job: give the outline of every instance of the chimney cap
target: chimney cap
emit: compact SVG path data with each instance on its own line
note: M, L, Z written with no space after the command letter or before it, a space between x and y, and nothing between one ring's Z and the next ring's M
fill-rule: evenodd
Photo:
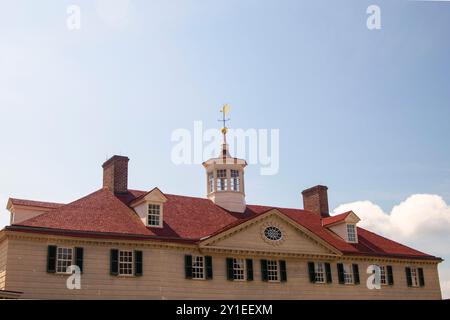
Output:
M103 163L102 167L104 168L117 161L124 161L128 162L129 160L129 158L125 156L118 155L114 155Z

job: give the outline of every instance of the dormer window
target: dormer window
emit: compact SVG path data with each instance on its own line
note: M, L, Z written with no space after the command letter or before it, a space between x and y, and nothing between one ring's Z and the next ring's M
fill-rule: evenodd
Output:
M159 204L149 204L148 207L148 214L147 225L151 227L161 227L162 225L161 209L161 205Z
M347 236L348 242L355 243L357 242L356 230L356 226L353 224L347 224Z
M221 170L217 170L217 190L220 191L226 191L227 189L227 177L226 170L224 169L219 169Z
M237 170L231 170L231 190L234 191L239 192L240 190L240 184L239 171Z

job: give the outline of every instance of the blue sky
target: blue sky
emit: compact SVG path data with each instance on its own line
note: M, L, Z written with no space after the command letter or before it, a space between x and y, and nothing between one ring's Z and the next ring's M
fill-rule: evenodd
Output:
M248 167L246 177L247 202L301 208L300 190L320 183L329 186L330 207L367 199L389 213L393 207L414 194L433 194L450 203L450 106L450 63L450 2L384 1L213 1L197 0L169 1L67 1L38 1L2 1L0 13L0 197L4 203L9 196L44 200L68 202L101 187L101 163L114 153L130 156L130 187L148 190L155 186L168 193L205 196L203 167L196 165L175 166L171 161L171 133L178 128L192 129L194 121L201 120L206 127L217 127L218 109L226 102L232 106L230 127L280 129L280 172L275 176L260 176L258 167ZM381 7L382 30L371 31L366 28L366 9L372 3ZM68 31L66 8L70 3L81 7L81 31Z

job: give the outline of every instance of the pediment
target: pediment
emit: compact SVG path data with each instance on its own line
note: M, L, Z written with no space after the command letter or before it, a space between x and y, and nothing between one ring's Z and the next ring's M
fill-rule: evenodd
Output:
M155 188L148 192L146 194L130 204L131 207L135 208L145 202L148 203L164 203L168 200L166 196L158 189L160 188L155 187Z
M302 254L333 255L340 254L337 250L305 228L289 218L277 210L274 209L264 214L223 232L211 238L204 240L200 245L205 247L229 250L254 251L260 252ZM271 240L266 235L266 229L272 226L272 231L271 235L277 237L277 230L281 231L281 239L277 240Z

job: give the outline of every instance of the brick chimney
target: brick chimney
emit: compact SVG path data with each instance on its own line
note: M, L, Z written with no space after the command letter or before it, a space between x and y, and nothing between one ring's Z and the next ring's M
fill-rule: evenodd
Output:
M103 187L109 189L113 193L117 194L124 193L128 193L128 166L129 158L122 156L115 155L109 159L102 165L103 169Z
M321 215L322 218L329 217L329 211L327 191L328 189L326 186L318 185L311 188L307 189L302 192L304 209Z

